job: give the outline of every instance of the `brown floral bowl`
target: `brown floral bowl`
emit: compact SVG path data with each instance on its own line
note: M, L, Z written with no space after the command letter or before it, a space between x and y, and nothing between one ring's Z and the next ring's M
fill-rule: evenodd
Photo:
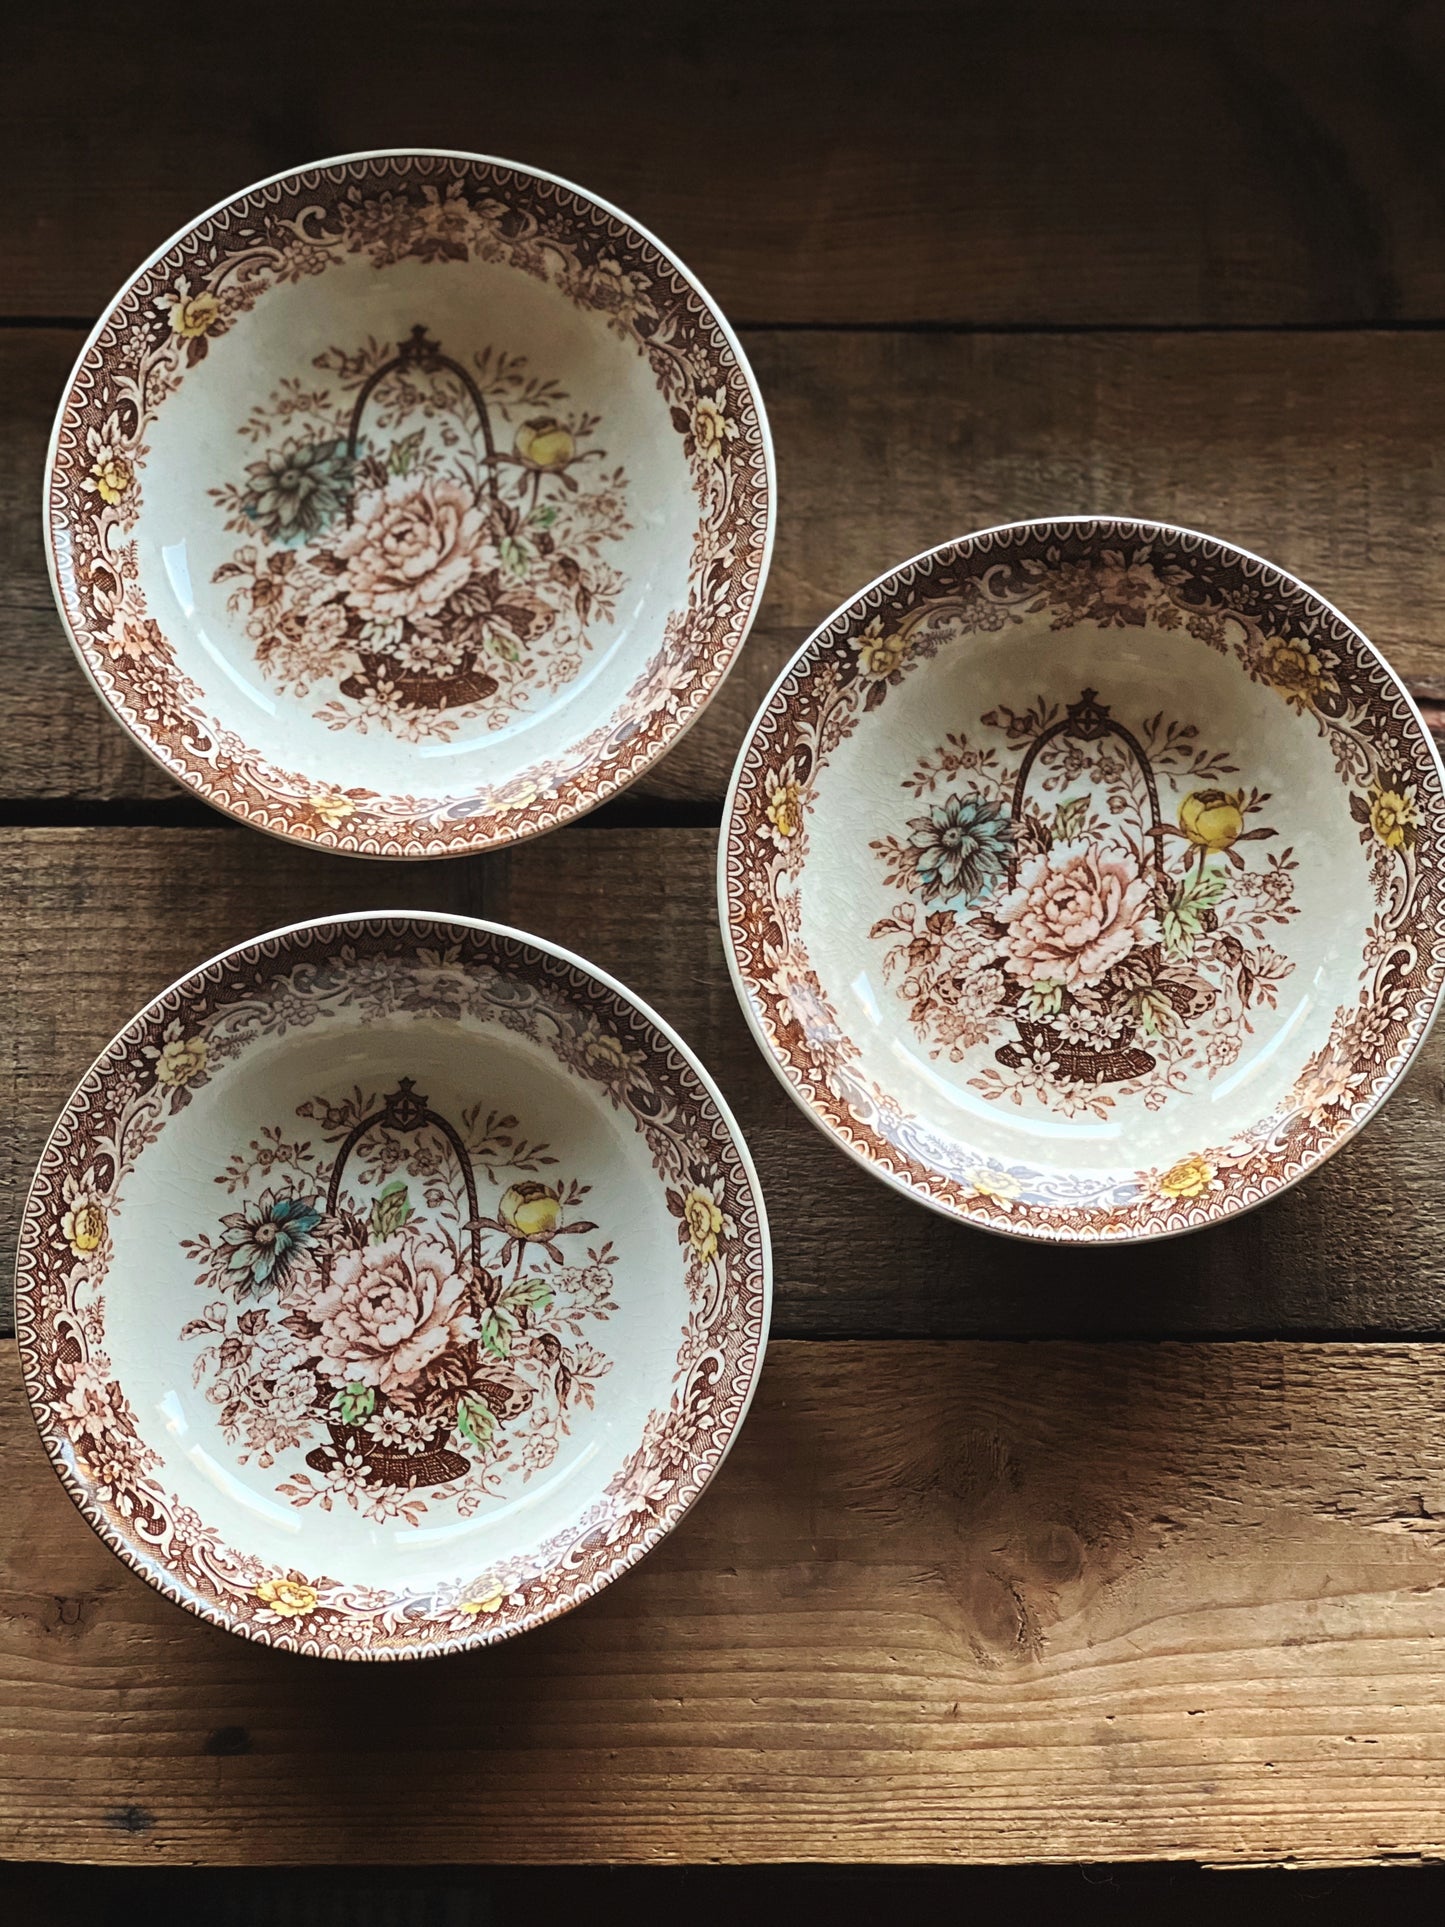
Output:
M1435 1016L1445 975L1445 781L1434 743L1407 693L1371 644L1322 598L1263 560L1205 535L1145 522L1073 518L990 529L914 558L862 590L807 641L761 707L738 761L720 838L720 906L736 987L755 1034L794 1099L858 1162L915 1199L987 1229L1056 1241L1141 1241L1210 1224L1261 1202L1303 1176L1363 1125L1400 1078Z
M617 210L546 173L480 157L430 151L354 155L276 176L211 209L170 241L122 288L83 349L59 407L44 483L49 562L59 609L84 669L115 717L162 767L218 809L275 834L369 857L435 857L507 844L583 814L640 776L695 720L739 653L763 590L774 524L772 452L761 397L733 332L682 263Z
M713 1083L680 1039L622 987L577 958L522 934L463 919L380 914L301 925L258 938L202 965L137 1015L93 1065L66 1106L42 1157L21 1223L16 1321L25 1379L45 1445L78 1507L116 1553L168 1597L236 1634L326 1658L402 1659L485 1645L540 1624L599 1591L662 1539L715 1472L742 1423L762 1361L771 1299L765 1206L746 1148Z

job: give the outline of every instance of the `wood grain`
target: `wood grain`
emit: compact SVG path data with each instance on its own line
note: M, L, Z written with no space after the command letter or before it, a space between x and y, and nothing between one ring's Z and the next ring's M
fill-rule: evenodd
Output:
M749 1424L715 1485L676 1534L632 1575L568 1618L493 1653L406 1667L331 1666L250 1648L163 1601L111 1556L59 1493L23 1407L12 1347L0 1355L0 1856L71 1861L265 1863L1200 1860L1322 1862L1445 1856L1445 1696L1438 1656L1445 1629L1445 1361L1434 1347L918 1344L775 1344Z
M1445 1330L1445 1259L1438 1240L1445 1190L1437 1149L1445 1094L1445 1027L1438 1032L1402 1089L1372 1125L1304 1184L1234 1223L1171 1243L1109 1252L1068 1252L1029 1246L956 1225L920 1208L861 1173L804 1118L778 1084L746 1029L724 968L713 900L714 833L706 830L592 828L560 832L496 858L404 867L317 856L231 828L12 831L0 857L0 890L13 909L0 930L0 1032L15 1040L0 1080L3 1317L8 1312L9 1254L23 1190L56 1112L95 1054L142 1003L209 954L269 927L334 910L415 906L491 917L566 944L620 977L677 1026L718 1078L756 1157L769 1207L777 1273L775 1330L783 1334L1096 1335L1302 1332L1415 1334Z
M1445 699L1445 564L1434 532L1445 518L1445 334L1098 336L855 335L763 332L748 337L777 438L781 509L776 555L759 627L704 719L637 789L656 800L720 800L745 729L778 671L811 628L879 570L948 537L1002 520L1096 510L1160 517L1219 533L1297 572L1359 623L1423 697ZM81 337L70 331L22 330L0 334L0 401L11 457L0 469L0 620L16 676L0 759L0 798L173 799L182 793L111 724L75 665L53 607L42 559L37 509L50 416Z
M1022 0L1014 6L767 4L620 9L566 0L549 8L542 47L513 7L414 0L404 14L337 1L190 12L166 34L138 7L58 4L19 17L7 49L4 124L14 147L0 230L7 310L27 314L91 315L154 247L215 200L273 172L344 151L410 143L501 153L577 179L627 209L678 250L736 319L776 322L1205 323L1349 322L1443 313L1445 220L1437 131L1445 68L1445 25L1432 7L1380 8L1362 0L1192 6L1185 0ZM118 102L145 100L145 138L119 135Z

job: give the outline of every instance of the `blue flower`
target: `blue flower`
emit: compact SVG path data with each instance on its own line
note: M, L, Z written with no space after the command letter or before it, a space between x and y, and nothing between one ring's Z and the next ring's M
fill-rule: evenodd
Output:
M1012 823L1001 806L975 794L963 797L951 796L924 816L909 820L909 847L915 852L916 870L924 900L959 899L963 904L973 903L1006 868L1012 840Z
M253 1202L222 1219L221 1242L231 1248L225 1266L242 1297L281 1284L297 1254L310 1243L323 1217L318 1201L276 1194L268 1190Z
M269 540L290 544L302 543L319 534L346 506L355 467L344 442L337 440L307 444L292 439L247 467L248 488L243 510Z

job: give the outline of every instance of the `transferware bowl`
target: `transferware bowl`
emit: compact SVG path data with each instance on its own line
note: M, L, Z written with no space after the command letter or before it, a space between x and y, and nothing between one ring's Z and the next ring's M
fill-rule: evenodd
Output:
M719 849L721 910L736 987L758 1040L798 1104L865 1167L924 1204L993 1230L1049 1240L1139 1240L1210 1224L1258 1203L1305 1175L1363 1124L1397 1082L1435 1016L1445 969L1442 869L1445 798L1437 749L1407 693L1371 644L1322 598L1260 558L1196 532L1129 520L1069 519L993 528L916 557L863 589L806 642L762 706L737 763Z
M396 1660L487 1644L550 1619L601 1589L664 1537L716 1470L742 1422L763 1356L771 1294L764 1205L746 1149L711 1080L675 1034L619 985L570 954L505 928L460 919L381 914L300 925L259 938L202 965L139 1013L94 1064L66 1106L42 1158L23 1217L17 1269L17 1321L25 1380L47 1449L78 1507L118 1554L164 1594L216 1624L264 1643L329 1657Z
M763 588L773 528L772 453L760 396L730 327L680 262L617 210L551 175L495 160L433 151L349 156L278 176L213 207L165 245L118 294L81 353L58 412L44 484L49 561L60 611L85 671L116 717L162 767L214 806L269 832L366 856L433 857L505 844L578 816L638 778L698 716L741 648Z

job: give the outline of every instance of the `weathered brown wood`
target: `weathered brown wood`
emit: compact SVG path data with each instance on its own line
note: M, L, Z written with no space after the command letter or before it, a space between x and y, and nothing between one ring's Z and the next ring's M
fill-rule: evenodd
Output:
M246 1646L169 1605L113 1559L59 1493L24 1410L12 1347L0 1354L0 1855L21 1859L165 1863L1186 1859L1309 1863L1445 1856L1445 1693L1438 1657L1445 1636L1444 1361L1434 1347L778 1343L736 1452L694 1514L639 1570L571 1617L498 1651L420 1666L366 1668L291 1659Z
M747 1032L724 968L713 902L713 831L615 830L580 826L491 859L401 867L317 856L234 829L27 830L10 833L0 859L0 889L10 909L0 932L0 1031L15 1040L0 1088L5 1310L14 1222L29 1174L56 1112L94 1054L147 998L209 954L258 931L329 910L417 906L489 916L567 944L619 976L675 1023L716 1074L755 1153L771 1212L777 1273L776 1331L785 1334L1175 1334L1259 1332L1416 1333L1445 1329L1445 1260L1438 1235L1445 1199L1438 1149L1445 1080L1445 1030L1439 1033L1401 1092L1367 1130L1302 1186L1231 1225L1168 1244L1107 1252L1048 1251L959 1227L905 1200L859 1171L793 1107Z
M323 0L299 10L192 11L182 33L156 34L141 14L63 5L22 16L7 51L9 183L0 230L7 310L27 314L91 314L146 254L211 202L281 168L386 141L499 152L576 178L625 207L674 246L739 320L1150 323L1345 321L1442 314L1445 220L1437 136L1445 51L1436 10L1331 0L1260 7L1233 0L1202 9L1180 0L1118 0L1085 9L1056 0L997 6L765 4L617 10L573 3L549 7L544 48L513 9L417 0L404 13ZM146 138L118 135L117 102L144 100Z
M781 510L775 563L760 624L728 682L698 726L638 789L658 799L720 799L745 727L788 654L838 602L889 564L965 530L1029 515L1100 510L1153 515L1218 532L1298 572L1360 624L1424 697L1445 698L1445 646L1439 634L1445 567L1434 531L1445 518L1445 335L932 336L762 332L747 338L771 409L778 450ZM0 408L10 456L0 473L0 618L14 681L0 764L0 797L174 798L181 792L110 724L70 656L45 581L39 534L39 479L51 414L80 337L68 330L0 333Z

